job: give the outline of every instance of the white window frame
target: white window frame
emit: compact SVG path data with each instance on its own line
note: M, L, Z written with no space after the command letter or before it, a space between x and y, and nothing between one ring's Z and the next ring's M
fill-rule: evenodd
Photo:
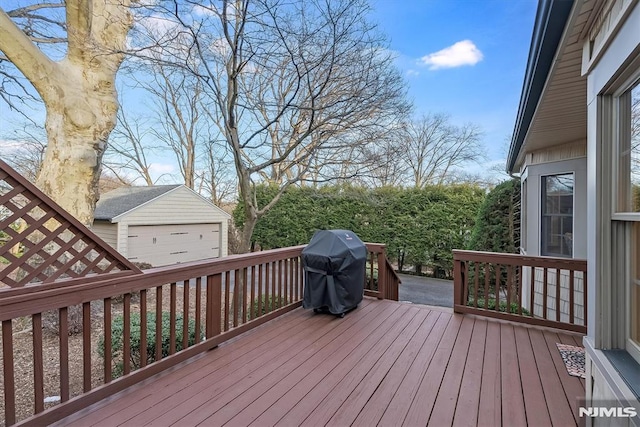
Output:
M571 246L571 255L569 256L558 254L543 254L543 243L544 239L543 232L543 222L545 202L543 195L546 195L546 188L543 183L547 177L551 177L565 175L573 175L572 208L572 235L575 231L575 217L576 195L576 171L565 171L563 172L557 172L540 175L539 182L539 236L538 238L539 242L538 253L542 256L549 256L567 258L574 258L575 248L575 244L574 246L575 239L572 239Z
M633 227L640 227L640 212L626 212L618 210L620 198L627 195L620 194L626 189L621 188L619 172L620 147L623 129L622 116L630 113L623 106L622 96L634 88L640 88L640 69L634 75L622 84L613 94L613 114L610 126L612 133L613 144L610 148L611 172L610 176L611 182L611 227L612 231L611 242L611 254L612 258L611 279L612 286L616 286L626 302L624 310L615 311L615 307L611 307L614 324L624 325L623 338L621 346L640 364L640 343L634 341L631 337L631 324L632 320L631 293L633 286L640 286L632 276L632 251L633 233L639 233ZM615 336L615 331L611 329L610 333ZM623 271L616 269L616 263ZM640 306L635 309L640 311ZM616 340L614 336L614 345Z

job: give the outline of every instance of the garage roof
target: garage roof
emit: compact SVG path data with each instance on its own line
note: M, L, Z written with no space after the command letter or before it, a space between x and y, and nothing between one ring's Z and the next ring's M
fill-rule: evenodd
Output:
M133 187L124 187L116 189L102 195L96 206L94 217L95 220L111 220L118 216L130 211L163 195L181 186L182 185L161 185L157 186Z

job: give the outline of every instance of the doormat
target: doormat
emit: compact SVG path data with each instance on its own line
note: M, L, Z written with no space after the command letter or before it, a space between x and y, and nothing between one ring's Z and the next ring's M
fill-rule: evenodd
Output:
M569 375L584 378L586 378L585 365L585 351L583 347L581 347L556 343L558 349L564 362Z

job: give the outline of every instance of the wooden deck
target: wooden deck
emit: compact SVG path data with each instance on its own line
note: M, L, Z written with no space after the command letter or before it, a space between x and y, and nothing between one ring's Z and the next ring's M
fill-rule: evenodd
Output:
M185 363L108 398L58 423L67 426L110 425L216 425L245 426L290 425L405 425L514 426L577 425L577 397L584 397L584 380L568 375L555 343L581 345L581 337L552 330L518 325L391 301L366 298L359 308L342 319L297 309Z

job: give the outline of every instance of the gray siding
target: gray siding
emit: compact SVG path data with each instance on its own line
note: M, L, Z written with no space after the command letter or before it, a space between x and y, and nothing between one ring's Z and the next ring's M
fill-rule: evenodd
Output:
M95 221L91 228L91 230L113 248L117 249L117 224L113 224L107 221Z

